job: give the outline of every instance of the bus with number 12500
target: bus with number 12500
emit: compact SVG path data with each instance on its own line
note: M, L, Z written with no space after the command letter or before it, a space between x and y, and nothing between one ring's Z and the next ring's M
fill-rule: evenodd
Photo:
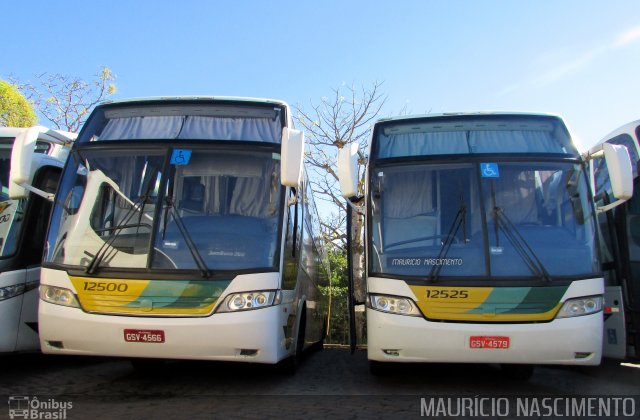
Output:
M328 283L327 265L319 229L318 217L304 169L304 133L291 128L290 108L282 101L238 98L178 97L107 102L96 107L78 135L61 178L50 224L42 270L39 317L41 346L44 353L130 357L139 364L146 359L197 359L275 364L286 359L285 366L294 366L304 348L323 341L327 326L328 300L318 287Z

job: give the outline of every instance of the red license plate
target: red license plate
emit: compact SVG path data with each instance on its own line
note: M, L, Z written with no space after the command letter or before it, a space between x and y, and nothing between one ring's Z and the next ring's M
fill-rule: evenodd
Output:
M509 348L510 344L510 338L506 336L471 336L469 342L470 348L476 348L499 349L505 349Z
M165 334L163 330L146 330L128 329L124 329L124 340L127 342L157 343L165 343Z

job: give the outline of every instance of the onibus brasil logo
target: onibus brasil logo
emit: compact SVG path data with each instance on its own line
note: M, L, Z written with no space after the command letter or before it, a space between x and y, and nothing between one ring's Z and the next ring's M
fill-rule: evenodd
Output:
M52 398L41 400L37 397L21 396L10 396L8 400L9 412L10 419L66 419L68 410L72 410L72 402L66 401L59 401Z

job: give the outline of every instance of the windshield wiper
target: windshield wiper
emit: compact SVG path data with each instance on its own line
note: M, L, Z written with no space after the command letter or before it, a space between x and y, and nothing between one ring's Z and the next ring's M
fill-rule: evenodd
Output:
M495 192L492 184L493 215L495 228L496 243L496 247L500 249L499 240L499 229L502 229L506 237L523 260L533 274L542 278L549 283L551 278L548 272L533 250L515 226L500 207L496 203Z
M187 245L189 250L201 273L202 277L206 278L210 278L212 274L198 250L197 247L185 226L180 215L175 206L174 200L168 196L164 199L172 210L172 213L177 226ZM166 230L166 223L165 228Z
M463 226L465 244L469 240L467 239L466 218L466 205L461 196L461 203L457 213L450 227L449 231L437 257L436 261L441 262L445 259L452 244L461 225ZM429 275L429 281L434 282L438 279L441 269L442 271L443 264L437 264L432 266Z
M148 199L148 195L146 194L139 198L136 202L134 202L125 214L121 222L116 226L112 228L104 229L102 231L112 230L113 231L110 237L102 245L90 261L84 272L88 274L94 274L96 270L104 259L109 251L114 250L113 244L123 230L130 227L140 226L140 224L128 224L135 214L134 210L142 211ZM84 254L91 256L86 250Z
M532 272L532 273L541 277L546 281L551 281L551 278L548 272L533 250L515 226L509 219L500 207L494 207L493 211L499 226L503 231L510 242Z

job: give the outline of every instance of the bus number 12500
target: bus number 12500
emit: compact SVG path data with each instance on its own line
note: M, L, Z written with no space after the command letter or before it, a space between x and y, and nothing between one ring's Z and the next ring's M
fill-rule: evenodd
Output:
M110 292L118 292L125 293L128 289L128 285L125 283L118 283L96 282L84 282L84 291L94 291L101 292L105 291Z

